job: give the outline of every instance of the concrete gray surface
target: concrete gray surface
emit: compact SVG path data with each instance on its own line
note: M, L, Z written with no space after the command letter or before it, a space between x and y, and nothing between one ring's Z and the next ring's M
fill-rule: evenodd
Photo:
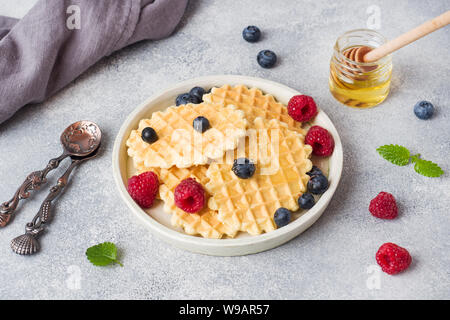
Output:
M335 39L346 30L365 27L369 18L368 7L376 5L380 10L380 32L391 38L450 8L448 1L324 1L192 0L183 21L172 38L160 41L135 44L100 61L72 84L44 103L26 107L0 127L0 194L3 201L10 197L27 172L44 167L49 157L60 154L59 133L69 124L80 119L89 119L98 123L104 131L104 148L100 157L80 167L73 176L68 190L57 203L56 218L42 241L44 247L41 253L32 257L17 256L8 247L11 239L22 232L24 225L38 209L46 191L40 192L21 205L20 213L12 225L0 231L0 297L12 299L272 299L450 299L450 214L450 165L449 84L450 26L395 53L392 93L381 106L367 110L355 110L335 102L328 89L329 61ZM173 247L156 238L134 218L118 195L111 173L111 155L113 142L122 122L137 105L154 93L182 80L209 74L239 74L260 77L280 82L312 96L333 121L342 138L345 152L344 171L340 185L326 212L311 228L294 240L274 250L243 257L212 257L189 253ZM390 164L377 155L375 148L388 143L400 144L440 164L446 173L441 178L431 179L416 174L411 166L401 168ZM377 272L374 255L383 242L394 242L409 249L414 261L406 272L393 277ZM87 247L103 241L113 241L118 245L123 268L116 266L101 268L92 266L83 255ZM392 222L375 219L368 212L369 201L381 190L393 192L400 206L400 217ZM0 14L21 17L35 1L0 0ZM274 50L281 57L278 66L270 70L260 69L255 60L257 51L267 48ZM413 105L422 98L432 101L438 111L430 121L421 121L413 115ZM241 30L250 23L259 26L265 35L260 43L250 44L241 39ZM60 169L49 179L51 185L64 169Z

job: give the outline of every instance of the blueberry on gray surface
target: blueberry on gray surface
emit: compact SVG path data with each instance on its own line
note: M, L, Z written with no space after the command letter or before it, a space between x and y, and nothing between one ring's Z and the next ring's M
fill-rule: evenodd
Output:
M291 211L285 208L281 207L282 208L277 209L274 215L274 220L276 224L279 228L289 224L289 223L291 219Z
M255 167L254 163L250 160L246 158L237 158L239 159L235 159L232 167L232 171L240 178L245 179L252 177L255 171Z
M195 87L190 90L189 94L199 102L196 103L201 103L203 100L203 95L205 94L205 90L203 88L199 87Z
M197 99L192 96L188 93L183 93L179 95L178 95L176 99L176 106L183 105L190 103L196 103Z
M327 178L323 175L314 175L316 176L312 176L308 182L307 187L308 191L312 193L313 194L321 194L325 192L328 188L328 182Z
M323 175L323 173L317 166L313 166L311 170L306 174L310 176L310 177L316 175Z
M315 201L314 196L310 193L303 193L298 199L298 205L303 209L309 209L313 207L315 203Z
M427 119L431 118L434 112L434 108L433 104L427 101L420 101L416 103L414 107L414 112L417 117L423 120L427 120Z
M199 116L193 120L193 126L194 130L198 131L198 132L202 133L209 129L210 128L210 124L208 119L202 116Z
M245 28L242 33L244 39L249 42L256 42L260 39L261 33L260 29L258 27L254 26L249 26Z
M263 50L259 52L257 56L257 61L260 66L264 68L270 68L274 66L277 60L277 56L276 55L273 51L269 50Z
M144 142L145 141L146 143L150 143L150 144L155 142L159 139L158 138L157 134L154 129L150 127L147 127L143 129L141 136Z

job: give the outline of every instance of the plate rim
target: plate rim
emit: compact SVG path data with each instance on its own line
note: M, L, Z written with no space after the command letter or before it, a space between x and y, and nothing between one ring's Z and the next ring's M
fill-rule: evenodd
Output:
M156 99L166 95L173 91L181 92L180 88L203 82L220 82L224 84L230 83L248 85L249 82L258 82L290 91L294 94L302 94L298 91L281 83L261 78L238 75L212 75L189 79L182 81L158 91L140 104L127 116L115 138L112 155L112 168L114 180L122 199L136 216L153 232L159 237L187 250L206 254L226 256L254 253L267 250L278 246L294 238L315 223L329 204L338 186L343 171L343 148L341 139L333 123L326 113L319 107L319 112L332 127L325 128L331 132L335 141L335 146L333 157L337 157L336 166L330 167L329 178L332 178L332 183L329 188L320 198L313 208L286 226L260 235L234 239L212 239L181 233L162 224L151 217L134 202L127 192L120 168L120 150L125 140L125 134L135 117L145 109L149 103ZM228 254L222 254L218 252L210 251L211 248L219 251L226 248L239 250L243 247L260 245L266 242L278 240L284 236L288 238L277 244L253 251L249 248L248 252ZM188 247L188 245L199 246L203 248ZM266 92L272 95L276 97L276 93Z

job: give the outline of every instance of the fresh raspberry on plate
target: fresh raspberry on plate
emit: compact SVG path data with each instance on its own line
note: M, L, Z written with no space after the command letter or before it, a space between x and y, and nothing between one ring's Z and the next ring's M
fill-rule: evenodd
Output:
M380 192L375 198L370 201L369 210L373 216L383 219L392 219L396 218L398 214L398 210L395 199L393 195L387 192Z
M319 126L312 126L307 133L305 139L305 143L311 145L313 149L313 154L319 156L330 156L333 152L335 145L334 139L330 133L325 129Z
M187 178L180 183L175 189L174 194L174 198L176 206L186 212L191 213L195 213L200 211L204 207L205 201L205 192L203 186L194 179L192 178Z
M393 275L398 273L408 268L412 260L411 256L407 250L393 243L384 243L379 249L376 254L376 260L384 272Z
M154 172L148 171L136 176L131 177L128 181L128 186L127 190L130 195L137 204L143 208L149 208L152 206L153 202L156 197L159 187L159 181L157 176Z
M288 110L288 114L295 120L300 122L304 122L312 120L316 116L318 112L317 107L312 97L305 95L296 95L291 98L287 106Z

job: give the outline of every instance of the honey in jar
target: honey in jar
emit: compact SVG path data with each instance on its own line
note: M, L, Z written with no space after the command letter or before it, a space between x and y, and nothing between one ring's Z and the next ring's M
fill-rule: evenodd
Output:
M334 52L330 64L330 70L329 85L331 93L337 100L346 105L357 108L365 108L372 107L381 103L387 97L390 88L392 69L392 60L390 54L377 61L368 63L356 61L350 58L349 52L354 48L361 47L375 48L386 42L386 39L376 31L367 29L358 29L347 32L338 38L334 47Z

